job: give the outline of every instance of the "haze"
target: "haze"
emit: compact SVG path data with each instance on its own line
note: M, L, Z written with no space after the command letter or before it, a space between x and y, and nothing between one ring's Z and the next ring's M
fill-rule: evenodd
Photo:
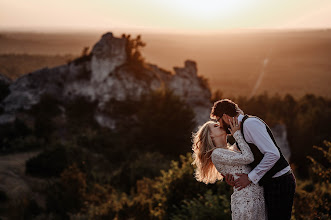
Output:
M327 28L331 28L331 1L327 0L248 0L169 0L165 1L157 0L123 0L119 1L109 0L97 0L93 1L81 0L59 0L55 1L33 0L28 1L22 0L0 0L0 30L31 31L64 31L93 30L102 31L120 29L159 32L210 32L241 29L250 29Z

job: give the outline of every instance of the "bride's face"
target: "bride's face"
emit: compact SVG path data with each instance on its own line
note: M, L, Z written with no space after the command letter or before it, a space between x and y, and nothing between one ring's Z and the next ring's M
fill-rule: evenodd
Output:
M212 123L214 124L209 124L210 134L212 138L216 138L219 137L217 138L221 137L226 138L226 134L227 136L226 132L223 127L222 127L217 123Z
M227 134L231 134L229 130L228 130L230 127L229 123L229 119L231 119L233 118L225 114L223 114L222 117L221 117L217 119L220 124L226 132Z

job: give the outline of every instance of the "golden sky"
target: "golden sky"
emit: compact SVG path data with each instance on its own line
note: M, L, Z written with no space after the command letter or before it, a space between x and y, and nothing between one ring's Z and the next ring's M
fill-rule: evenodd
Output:
M201 32L246 29L318 28L331 28L331 0L115 0L4 0L0 0L0 30L22 30L45 31L70 30L103 30L122 29L158 31L196 31Z

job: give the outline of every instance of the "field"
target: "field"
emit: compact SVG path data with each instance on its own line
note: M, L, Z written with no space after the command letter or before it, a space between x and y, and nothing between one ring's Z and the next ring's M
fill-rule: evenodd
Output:
M208 78L212 91L221 90L225 96L249 96L266 92L270 94L278 94L282 95L289 93L296 97L300 97L308 93L324 96L331 97L331 89L329 85L331 81L331 30L307 31L272 31L240 32L191 35L141 33L143 41L148 44L143 50L143 55L147 62L156 64L160 67L170 70L175 66L183 66L184 61L188 59L196 61L198 66L198 73ZM65 63L74 57L80 55L84 47L92 48L103 33L17 33L1 32L0 37L0 72L14 79L21 75L46 66L51 67ZM118 37L123 33L115 32Z

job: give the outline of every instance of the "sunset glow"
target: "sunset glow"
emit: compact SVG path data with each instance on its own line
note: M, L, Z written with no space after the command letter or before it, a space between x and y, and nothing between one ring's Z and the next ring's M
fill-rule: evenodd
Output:
M234 0L232 1L222 0L216 1L218 0L182 0L180 1L168 1L169 6L171 7L179 13L184 14L189 17L193 18L206 19L211 19L215 18L224 17L224 18L234 16L240 12L243 8L247 1L243 0Z
M62 0L54 1L32 0L28 1L22 0L0 0L0 30L10 29L16 30L105 30L122 28L132 30L136 29L143 30L141 29L156 31L215 31L233 29L253 29L312 28L331 28L331 1L327 0L321 0L317 1L313 0L270 0L266 1L258 0L157 0L115 0L97 0L93 1L83 0L72 0L68 1Z

